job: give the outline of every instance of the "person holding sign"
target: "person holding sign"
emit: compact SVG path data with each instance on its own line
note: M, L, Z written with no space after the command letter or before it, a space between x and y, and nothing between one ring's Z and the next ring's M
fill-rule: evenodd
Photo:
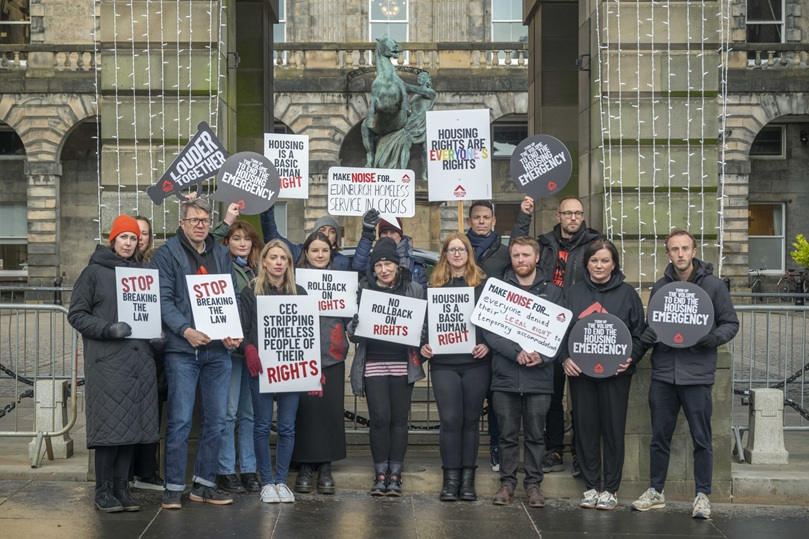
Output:
M544 507L545 501L540 489L543 473L541 462L544 452L544 423L553 392L553 365L566 346L564 339L554 357L542 357L537 351L524 349L518 343L484 329L484 338L493 351L491 389L500 432L499 442L500 464L500 487L493 499L494 505L507 505L512 499L517 483L516 475L520 460L519 436L521 423L525 434L524 451L525 478L523 483L530 507ZM545 300L561 306L563 302L562 290L550 283L544 273L537 266L539 259L539 245L531 237L523 236L512 240L510 248L512 270L506 270L503 280L507 283Z
M267 243L261 253L258 274L251 284L242 290L241 318L245 336L244 345L246 362L249 373L254 415L254 445L258 470L262 484L260 500L265 503L291 503L295 501L294 495L286 484L295 440L295 421L301 393L260 393L259 375L264 372L258 352L259 329L256 296L265 295L306 295L306 291L295 283L295 277L290 250L282 240L276 239ZM273 416L274 401L278 402L277 419L278 441L276 451L275 469L272 468L269 439Z
M413 256L413 238L404 235L402 221L397 217L395 223L379 218L379 211L372 209L364 213L362 223L363 229L361 238L356 248L352 263L352 269L363 274L372 266L370 262L373 242L375 237L374 230L377 226L379 239L387 237L395 242L400 265L409 270L413 280L426 289L427 283L427 277L426 264L422 258Z
M313 473L317 471L317 489L320 494L334 494L335 486L331 471L331 463L346 458L346 442L344 424L345 360L349 346L346 334L346 320L341 317L325 316L321 313L320 320L320 333L322 380L323 390L301 396L295 427L295 443L291 461L301 464L294 487L296 492L311 493ZM328 237L319 232L313 232L303 244L303 259L298 263L298 267L325 271L332 268L332 250Z
M443 472L443 486L439 499L443 501L474 501L478 498L475 489L475 476L479 437L479 420L491 380L491 367L488 347L482 340L482 332L478 330L473 333L476 343L470 354L434 354L433 349L429 343L422 346L421 353L423 357L431 359L430 366L435 396L441 423L439 442ZM432 288L445 288L450 295L454 287L469 287L474 290L473 302L479 298L485 274L474 262L472 247L465 234L451 233L444 242L441 255L431 277L430 284ZM468 332L469 320L459 332L453 328L453 335ZM450 303L458 303L459 299L453 300L449 295L445 307L451 308ZM455 318L451 312L446 318Z
M370 444L374 467L374 481L370 493L375 496L401 496L402 470L408 442L408 416L412 392L415 382L426 377L421 361L418 348L382 340L355 336L359 320L357 315L348 325L348 337L353 342L358 343L350 374L352 389L355 395L361 397L366 396L370 418ZM362 290L372 290L394 295L423 299L424 291L420 284L413 282L409 269L400 267L400 260L395 241L387 237L379 239L371 255L371 268L360 282L358 294L361 298Z
M320 232L328 237L333 251L332 257L334 269L339 270L349 270L351 264L348 258L340 253L341 232L340 227L336 219L329 214L318 219L315 223L314 228L314 232ZM260 214L261 226L263 231L264 241L268 242L274 239L279 239L287 245L293 256L292 260L300 260L303 253L303 246L300 244L294 244L282 236L278 230L275 219L274 210L274 205Z
M587 267L585 278L565 290L566 305L573 312L573 320L579 320L593 313L606 313L614 315L625 324L631 334L631 353L625 355L626 361L619 365L613 376L598 378L589 376L568 356L562 363L564 372L569 378L574 423L576 427L576 451L586 489L579 507L612 510L618 505L616 495L620 487L624 458L624 438L631 380L637 363L642 358L644 351L640 339L646 327L642 301L633 287L625 282L620 267L618 252L614 244L605 238L600 238L589 243L582 254ZM602 463L602 439L603 443L603 468Z
M130 467L136 444L150 444L160 440L157 406L157 383L153 353L147 340L125 338L132 334L132 327L119 319L117 300L116 267L134 268L140 266L136 259L140 230L136 219L122 214L114 220L109 238L110 246L98 245L89 262L75 283L67 320L83 337L87 408L87 447L95 450L95 507L104 512L139 511L141 505L130 495L128 479Z
M253 438L254 423L252 401L249 385L249 376L244 364L245 358L238 350L234 350L231 356L231 370L225 426L218 457L217 486L225 491L234 493L259 492L262 487L256 475L256 461ZM211 229L213 237L227 247L231 255L238 294L255 278L263 243L254 227L245 221L238 221L239 209L237 204L233 203L228 206L224 220ZM238 444L240 477L236 475L236 443L235 436L238 419Z
M230 352L239 346L241 339L228 337L214 340L196 327L199 322L193 316L194 304L190 295L187 277L226 274L235 290L232 261L228 249L217 243L210 234L211 212L209 203L203 199L193 199L183 203L180 208L180 225L175 236L157 249L150 265L159 271L162 322L166 332L165 361L169 390L167 404L167 422L165 440L164 468L166 483L161 506L166 509L182 509L181 497L185 486L188 444L197 392L199 386L203 420L200 433L190 496L191 501L221 505L232 504L232 498L215 487L218 453L225 424L231 367Z
M651 357L652 368L649 401L653 433L650 449L650 488L631 504L634 510L643 511L665 507L664 487L669 465L672 437L681 407L688 423L694 449L694 461L693 465L696 494L693 504L692 518L709 519L713 456L711 423L712 411L712 391L717 360L717 348L733 339L739 329L739 321L731 300L728 288L722 280L713 275L713 265L696 258L698 252L694 236L685 229L673 229L666 239L666 253L670 261L661 279L656 282L652 290L651 297L666 284L679 281L693 282L707 292L713 306L714 316L710 331L689 348L675 348L659 343L654 329L648 327L640 339L646 347L653 346Z

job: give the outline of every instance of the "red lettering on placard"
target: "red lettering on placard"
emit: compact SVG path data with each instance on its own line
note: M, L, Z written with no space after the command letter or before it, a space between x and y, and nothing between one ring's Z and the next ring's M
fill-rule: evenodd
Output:
M123 278L122 283L123 292L132 292L142 290L150 290L151 286L154 282L154 278L150 274L145 276L135 276Z
M463 330L461 331L457 331L445 334L441 334L437 335L438 343L440 345L445 345L459 343L468 341L468 330Z
M366 173L351 173L351 183L376 183L376 173L372 172Z
M331 300L320 300L318 303L318 307L319 311L325 311L340 310L345 308L345 301L342 299L335 299Z
M376 335L403 336L408 336L408 327L404 326L383 324L375 324L373 327L373 334Z
M525 296L509 291L506 296L506 300L513 303L526 308L530 308L533 302L533 299L527 296Z
M281 188L287 189L301 187L302 185L302 176L297 176L293 177L284 177L280 179Z
M200 298L205 296L218 295L223 294L227 289L227 281L223 280L219 280L217 281L199 283L193 286L196 298Z
M266 368L267 375L269 383L277 383L315 376L319 376L320 373L319 360L310 360L308 361L302 361L270 367Z

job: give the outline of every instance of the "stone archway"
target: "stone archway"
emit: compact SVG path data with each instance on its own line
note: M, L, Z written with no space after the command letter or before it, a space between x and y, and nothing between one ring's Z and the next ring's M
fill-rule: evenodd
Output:
M724 156L724 169L721 173L723 177L724 212L722 216L724 251L724 262L723 273L733 280L734 286L743 286L747 277L749 240L748 229L748 211L750 192L749 187L751 168L749 153L754 140L763 127L773 121L785 116L809 114L809 93L772 94L768 93L728 95L727 118L724 133L726 145Z

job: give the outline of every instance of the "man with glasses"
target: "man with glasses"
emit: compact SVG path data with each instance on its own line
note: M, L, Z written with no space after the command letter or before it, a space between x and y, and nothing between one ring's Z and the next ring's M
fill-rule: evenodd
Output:
M202 199L192 199L182 203L180 224L176 235L157 250L151 262L151 267L159 271L162 321L167 333L165 348L165 367L168 384L167 415L164 458L165 485L162 507L168 509L182 509L181 498L185 485L188 442L198 383L201 398L202 422L189 500L221 505L232 504L232 498L215 488L220 442L224 428L231 366L229 351L239 346L241 339L226 338L215 342L204 333L195 328L185 276L204 274L229 274L233 279L232 262L228 249L215 241L209 234L211 222L209 203Z
M565 290L585 278L586 262L582 259L586 245L600 236L598 231L588 228L584 220L584 213L582 201L573 195L562 199L556 214L557 225L549 232L538 237L541 250L539 265L544 274L552 278L553 284ZM564 442L564 412L563 403L565 376L561 362L554 362L554 392L546 420L547 452L543 460L543 472L548 473L564 470L563 454ZM577 478L581 474L575 452L575 444L573 440L573 476Z

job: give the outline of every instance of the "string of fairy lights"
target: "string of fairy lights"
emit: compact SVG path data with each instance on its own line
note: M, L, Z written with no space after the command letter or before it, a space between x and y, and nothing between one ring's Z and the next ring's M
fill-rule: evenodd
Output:
M219 98L222 92L221 53L223 49L223 28L226 24L226 6L219 0L209 0L205 14L209 19L206 41L201 42L194 34L195 17L201 16L196 2L181 3L153 0L137 5L128 0L112 0L112 49L104 52L112 55L111 96L101 99L100 67L96 65L95 76L96 105L102 101L115 120L111 138L113 142L116 177L102 180L102 157L100 136L96 136L97 144L98 239L102 239L102 222L105 208L111 201L104 196L105 184L115 183L117 214L148 215L155 228L155 217L162 212L162 230L153 230L165 239L171 230L169 217L176 214L181 200L171 196L158 209L144 191L157 181L173 159L172 145L182 146L182 141L166 134L175 129L179 135L196 133L197 122L206 121L216 133L219 122ZM207 82L211 94L197 98L193 84L200 49L207 51ZM93 15L93 34L96 58L101 55L97 19L101 0L95 0L96 11ZM122 152L132 152L132 168L135 178L123 178ZM172 14L175 15L175 42L166 42L165 28ZM202 99L207 105L207 117L195 117L195 106ZM153 37L152 19L156 15L159 22L159 44ZM130 125L132 141L122 142L123 125ZM176 65L176 82L170 84L170 57ZM119 20L129 17L129 35L119 26ZM211 186L204 183L203 194L210 194ZM97 134L101 133L99 115L96 115ZM131 108L123 105L131 95ZM131 56L131 62L120 63L127 56ZM129 73L123 72L125 64L130 66ZM133 201L131 207L127 207L127 200ZM157 77L159 87L153 84Z

